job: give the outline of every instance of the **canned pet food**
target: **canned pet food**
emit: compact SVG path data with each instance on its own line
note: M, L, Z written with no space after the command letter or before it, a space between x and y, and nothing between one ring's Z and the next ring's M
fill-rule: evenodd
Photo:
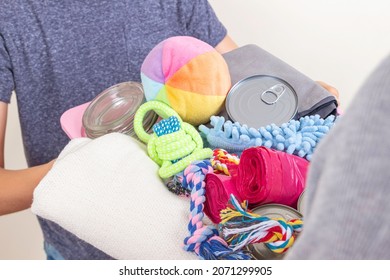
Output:
M297 209L302 215L304 212L305 205L304 200L304 194L305 192L303 191L300 196L298 200L297 207Z
M131 136L136 137L133 126L134 115L141 104L145 102L144 92L141 84L136 82L124 82L113 86L105 90L96 96L91 102L83 114L82 122L86 135L90 138L96 138L105 134L113 132L120 132ZM157 115L152 111L148 112L143 121L146 132L150 130L157 119Z
M232 87L228 93L225 104L228 115L233 120L250 127L257 128L271 124L280 125L292 119L296 114L298 106L298 98L296 93L292 86L285 81L276 77L264 75L255 75L241 80Z
M298 211L291 207L279 204L266 204L252 209L253 213L270 218L282 218L287 221L293 219L301 219L302 215ZM282 259L285 253L276 253L272 251L263 243L254 243L246 246L245 249L251 252L253 258L258 259L264 259L268 260L277 259Z

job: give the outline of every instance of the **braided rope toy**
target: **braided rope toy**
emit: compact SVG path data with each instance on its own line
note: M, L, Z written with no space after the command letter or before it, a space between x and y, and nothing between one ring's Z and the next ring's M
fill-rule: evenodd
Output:
M226 175L230 176L229 167L231 164L238 165L240 161L239 157L237 155L228 153L226 150L222 149L214 149L213 152L213 156L211 159L211 163L214 169L214 172L218 174L218 173L222 173Z
M212 129L200 124L199 129L204 135L211 148L221 148L231 152L238 153L249 147L258 146L263 146L271 148L300 156L310 160L313 152L320 139L328 132L335 122L335 117L331 115L324 119L318 115L302 117L298 120L292 120L283 124L279 127L274 124L268 125L259 129L251 128L246 125L241 125L237 122L225 121L224 117L220 116L214 116L210 117Z
M249 255L243 252L234 252L218 234L218 230L213 226L205 226L202 221L204 216L203 210L205 198L205 183L204 181L207 173L213 172L213 169L209 160L202 161L195 161L184 170L183 186L191 189L190 218L188 228L190 235L184 239L184 249L187 251L194 251L201 259L210 259L214 260L218 259L243 260L250 259Z
M225 209L220 212L221 220L219 227L225 240L230 244L234 251L239 250L245 246L252 243L264 243L272 251L276 253L283 253L294 244L296 234L302 231L303 223L301 219L294 219L287 221L282 218L273 219L246 211L247 207L246 201L241 205L233 195L231 194L230 205Z
M137 111L134 118L134 129L139 139L147 144L147 151L150 158L160 166L159 175L162 178L168 178L182 171L193 161L212 157L212 150L208 148L203 148L203 142L201 136L193 126L182 121L179 115L170 107L164 103L159 101L150 101L141 105ZM159 137L156 133L148 134L143 127L143 120L146 114L149 110L154 110L159 116L165 119L174 116L176 120L169 119L164 125L168 125L177 121L180 125L178 129L174 128L167 128L171 133L165 134L164 128L157 128L156 130L161 132Z

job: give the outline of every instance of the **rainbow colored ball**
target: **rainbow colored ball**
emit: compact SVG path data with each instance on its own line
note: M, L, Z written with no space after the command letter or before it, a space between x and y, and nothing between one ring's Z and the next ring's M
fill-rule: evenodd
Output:
M154 100L158 100L164 102L176 111L184 121L194 125L203 124L209 122L211 116L218 114L222 108L227 94L231 86L231 82L228 67L222 55L215 50L212 46L196 38L187 36L175 36L162 41L151 50L145 59L141 67L141 79L147 101Z

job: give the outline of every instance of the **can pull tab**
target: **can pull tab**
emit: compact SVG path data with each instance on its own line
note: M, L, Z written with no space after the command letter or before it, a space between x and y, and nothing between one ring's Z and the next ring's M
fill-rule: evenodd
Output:
M276 84L263 92L261 95L261 100L265 103L269 105L273 105L274 104L278 101L285 91L285 86L282 84Z

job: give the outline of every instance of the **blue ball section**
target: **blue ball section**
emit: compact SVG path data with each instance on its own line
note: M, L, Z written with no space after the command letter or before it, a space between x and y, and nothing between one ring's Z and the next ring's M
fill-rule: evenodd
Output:
M141 73L141 78L142 84L144 91L145 97L147 101L154 100L156 99L158 94L165 85L161 83L155 81L146 76L145 74Z
M336 120L335 116L331 115L324 119L317 115L303 117L298 120L292 120L279 126L273 124L257 129L242 125L237 122L225 121L224 117L218 116L214 116L210 118L211 129L203 125L199 126L202 136L205 140L210 148L221 148L226 150L231 153L235 153L239 154L245 149L255 146L263 146L286 152L292 154L311 160L312 155L317 145L323 136L327 134Z

